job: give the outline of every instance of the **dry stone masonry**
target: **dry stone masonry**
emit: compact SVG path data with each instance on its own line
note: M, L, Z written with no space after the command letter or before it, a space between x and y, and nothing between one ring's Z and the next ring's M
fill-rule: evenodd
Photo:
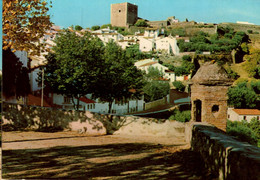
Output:
M232 83L224 69L217 64L212 62L208 62L201 66L201 67L197 72L192 79L191 92L192 112L191 116L193 121L198 122L207 122L225 131L226 130L227 114L227 92L228 88Z

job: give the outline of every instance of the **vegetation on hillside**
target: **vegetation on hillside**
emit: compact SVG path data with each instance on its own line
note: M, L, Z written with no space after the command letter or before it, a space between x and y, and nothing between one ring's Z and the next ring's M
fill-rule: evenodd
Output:
M235 121L233 122L228 120L227 123L227 128L226 130L227 134L228 134L235 137L239 140L244 141L256 146L260 147L260 121L255 118L253 118L250 122L250 123L244 120L241 122Z
M190 42L185 42L182 39L178 41L178 44L181 52L195 52L199 53L204 51L208 51L212 53L230 53L233 49L237 49L239 51L244 52L245 47L244 49L240 46L246 46L246 45L249 41L248 35L244 32L235 32L232 28L226 27L228 28L223 28L221 27L217 29L217 33L213 35L210 36L210 35L201 31L195 34L196 35L190 38ZM242 43L246 44L242 45Z
M230 106L234 106L236 108L256 108L260 107L260 80L256 80L251 82L245 81L239 82L235 85L229 88L228 93L228 103Z

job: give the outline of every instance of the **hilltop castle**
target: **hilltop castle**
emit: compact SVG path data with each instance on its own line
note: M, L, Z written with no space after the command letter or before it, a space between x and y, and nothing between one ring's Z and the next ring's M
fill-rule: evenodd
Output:
M112 4L111 5L111 24L112 26L123 27L129 27L129 25L134 25L138 18L138 6L131 4L127 2L124 3Z

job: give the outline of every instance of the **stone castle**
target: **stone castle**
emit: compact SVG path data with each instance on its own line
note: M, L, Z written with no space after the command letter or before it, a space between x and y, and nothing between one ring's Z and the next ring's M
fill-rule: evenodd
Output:
M127 2L124 3L112 4L111 5L111 24L112 26L123 27L129 27L129 25L134 25L138 18L138 6L131 4Z

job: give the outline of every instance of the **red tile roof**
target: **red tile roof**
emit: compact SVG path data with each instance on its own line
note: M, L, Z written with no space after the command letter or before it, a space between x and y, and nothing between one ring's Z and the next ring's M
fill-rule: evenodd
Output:
M36 106L41 106L41 97L38 97L31 94L29 94L27 98L27 105ZM44 99L43 104L43 106L46 107L51 107L51 105L49 105Z
M88 104L95 103L97 103L93 100L89 99L85 97L81 97L79 100L83 102Z
M157 64L159 62L151 62L144 64L138 67L150 66L149 65Z
M260 110L256 109L233 109L233 111L240 115L260 115Z

